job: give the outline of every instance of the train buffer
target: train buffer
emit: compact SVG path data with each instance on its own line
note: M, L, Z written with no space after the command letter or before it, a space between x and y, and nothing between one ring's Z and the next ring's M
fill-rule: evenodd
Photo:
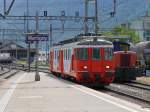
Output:
M17 74L13 77L8 80L7 80L0 85L0 112L53 112L146 112L150 111L146 108L143 108L140 106L136 104L131 103L127 101L122 100L118 98L113 97L104 93L94 90L78 84L59 79L54 76L50 74L42 73L40 73L41 77L41 81L36 82L35 80L34 82L34 77L35 73L31 73L23 72L24 73L19 73Z

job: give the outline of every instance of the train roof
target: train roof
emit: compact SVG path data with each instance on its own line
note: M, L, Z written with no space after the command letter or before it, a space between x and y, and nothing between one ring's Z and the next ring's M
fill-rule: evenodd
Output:
M78 45L112 45L112 42L102 39L96 39L98 40L90 39L86 39L82 41L77 44Z
M89 33L87 34L81 34L76 36L76 37L62 41L61 41L53 46L52 48L56 48L56 49L61 47L62 48L72 48L87 47L106 47L113 46L113 43L111 41L107 40L106 41L107 37L106 36L102 36L101 34L96 35L98 34Z
M73 38L72 38L58 42L59 43L54 44L54 46L62 45L72 43L78 42L84 40L89 39L93 38L91 39L98 38L102 39L103 37L103 39L107 36L103 36L100 34L88 33L86 34L80 34L76 36Z
M103 40L107 41L106 40L104 40L108 38L105 36L100 35L102 34L89 33L85 33L87 34L80 34L76 36L73 38L72 38L65 40L59 42L54 44L53 46L57 46L62 45L73 43L84 41L85 41L87 42L82 44L95 44L95 45L98 44L107 44L105 43L109 44L109 41L108 43L109 40L107 42L101 41ZM90 41L91 40L99 40L97 41L98 42L94 41L94 43L89 43Z
M96 39L98 40L90 39L86 39L76 42L74 42L66 44L59 45L52 47L57 49L58 48L74 48L89 47L106 47L107 45L107 47L111 46L112 47L113 46L112 42L102 39Z

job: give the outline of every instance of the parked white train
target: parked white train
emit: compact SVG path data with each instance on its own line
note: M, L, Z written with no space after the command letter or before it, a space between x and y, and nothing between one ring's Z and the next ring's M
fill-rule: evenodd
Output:
M10 55L10 53L0 53L0 63L4 64L7 63L12 63L12 59Z

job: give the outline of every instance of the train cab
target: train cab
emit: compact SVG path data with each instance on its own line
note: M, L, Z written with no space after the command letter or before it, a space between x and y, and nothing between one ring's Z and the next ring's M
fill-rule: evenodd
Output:
M72 69L76 71L78 80L82 81L93 82L101 82L106 83L113 79L114 73L112 59L113 61L113 48L109 47L101 47L103 46L96 47L92 47L92 46L88 48L75 48L74 51L74 57L75 57L73 61L73 65L74 65Z

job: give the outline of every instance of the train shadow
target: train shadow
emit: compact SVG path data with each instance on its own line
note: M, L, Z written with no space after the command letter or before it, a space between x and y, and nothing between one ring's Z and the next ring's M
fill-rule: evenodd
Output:
M49 77L50 77L61 82L71 85L78 85L80 84L75 81L76 80L69 79L65 79L61 77L54 75L50 73L47 73L46 76Z
M104 85L96 84L82 83L77 82L77 81L72 78L66 78L66 79L59 76L54 75L50 73L47 73L46 76L49 77L53 78L53 79L57 80L66 84L73 85L81 85L86 87L89 88L96 90L105 90L105 86Z

